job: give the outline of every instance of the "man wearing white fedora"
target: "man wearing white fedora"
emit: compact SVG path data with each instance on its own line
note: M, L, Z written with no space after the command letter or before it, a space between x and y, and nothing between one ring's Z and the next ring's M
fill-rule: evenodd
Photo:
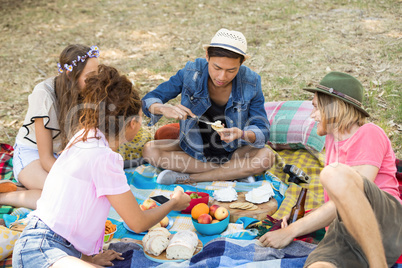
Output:
M242 33L225 29L220 29L211 40L210 44L202 46L206 51L205 58L199 58L192 62L188 62L184 68L180 70L166 82L162 83L154 90L145 95L143 99L143 113L151 118L151 125L155 124L162 116L172 119L180 120L180 135L178 140L157 140L147 143L144 147L143 153L144 159L152 165L166 169L158 177L157 182L163 184L183 183L189 181L195 182L206 181L244 179L248 182L254 181L252 175L260 173L271 167L274 160L273 152L264 146L269 139L269 124L264 107L264 98L261 88L261 79L259 75L242 64L249 56L247 52L247 41ZM224 129L215 131L208 122L215 122L219 120L223 123ZM181 103L173 106L166 103L170 100L175 98L181 94Z

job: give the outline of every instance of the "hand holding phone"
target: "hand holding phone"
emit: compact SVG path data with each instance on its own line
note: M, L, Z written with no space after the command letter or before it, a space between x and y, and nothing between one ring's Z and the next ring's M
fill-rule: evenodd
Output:
M156 195L158 196L149 197L153 200L160 204L162 204L168 202L170 199L166 197L163 195Z

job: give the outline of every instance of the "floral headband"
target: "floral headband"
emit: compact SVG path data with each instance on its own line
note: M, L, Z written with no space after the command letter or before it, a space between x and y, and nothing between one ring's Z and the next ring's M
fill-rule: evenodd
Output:
M77 63L82 62L86 62L84 61L88 58L98 58L100 52L98 47L96 46L91 46L90 49L85 55L81 56L77 56L77 60L73 60L71 65L67 64L65 64L62 67L60 63L57 63L58 68L58 72L61 74L63 73L63 69L67 71L72 71L74 66L77 66Z

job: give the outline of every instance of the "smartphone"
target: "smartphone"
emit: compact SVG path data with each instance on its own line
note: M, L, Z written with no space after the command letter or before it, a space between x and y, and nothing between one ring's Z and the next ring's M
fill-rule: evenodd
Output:
M157 202L157 203L162 204L169 201L169 200L171 200L166 197L162 195L158 195L158 196L149 197L152 199Z

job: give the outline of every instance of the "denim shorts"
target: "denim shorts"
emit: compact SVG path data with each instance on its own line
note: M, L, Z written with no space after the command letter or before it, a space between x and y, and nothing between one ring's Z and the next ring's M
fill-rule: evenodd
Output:
M20 144L16 142L14 145L13 164L13 170L15 179L18 181L18 176L21 171L28 165L32 162L38 159L39 159L39 154L37 149L21 144ZM53 155L57 158L57 153Z
M16 268L19 267L50 267L57 261L63 257L70 256L81 258L81 253L75 249L73 245L65 239L54 232L42 221L38 217L34 216L30 220L15 245L13 253L12 263L12 267Z

